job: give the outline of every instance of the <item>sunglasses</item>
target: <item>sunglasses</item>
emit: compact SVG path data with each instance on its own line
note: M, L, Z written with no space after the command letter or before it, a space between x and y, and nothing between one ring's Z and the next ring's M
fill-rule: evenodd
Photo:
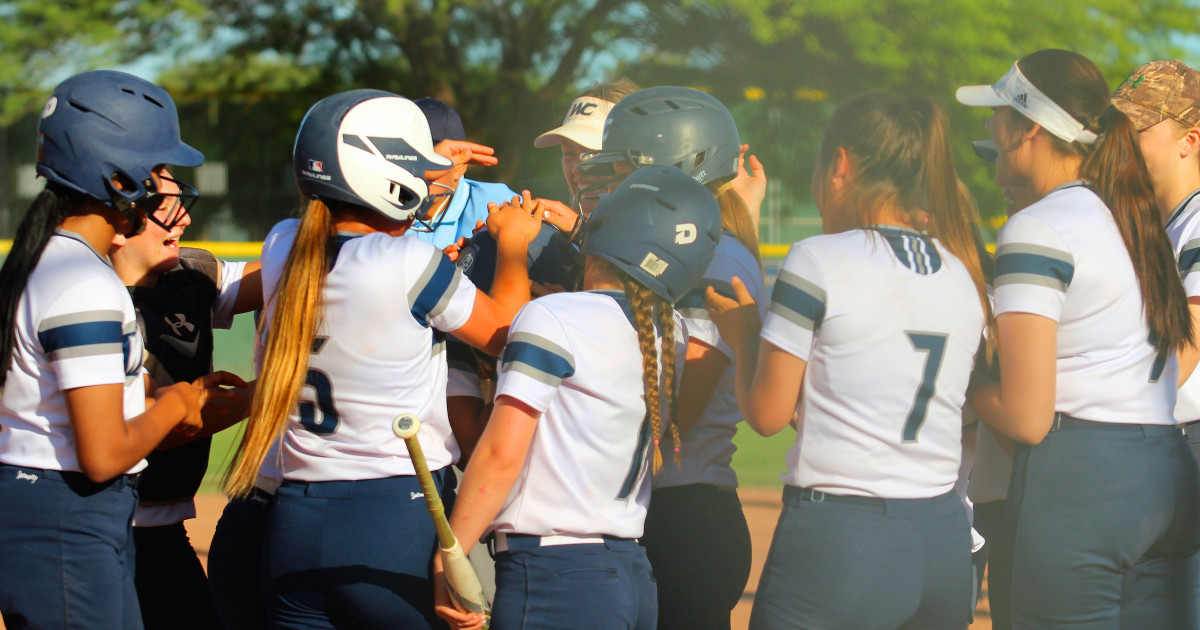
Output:
M145 212L147 219L167 231L172 230L189 212L190 208L200 196L196 188L186 183L166 176L160 176L160 179L174 183L178 186L179 191L175 193L165 193L154 191L148 192L145 196L129 204L132 208L141 209Z

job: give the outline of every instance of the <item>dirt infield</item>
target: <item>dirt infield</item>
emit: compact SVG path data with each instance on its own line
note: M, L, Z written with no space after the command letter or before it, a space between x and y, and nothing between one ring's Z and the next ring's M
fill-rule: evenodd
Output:
M753 558L751 576L741 602L732 615L732 629L739 630L747 628L753 598L781 507L779 489L741 488L739 492L751 533L753 546ZM222 495L206 494L197 497L198 518L187 522L187 528L193 544L200 555L201 561L206 564L208 550L214 528L226 501ZM991 622L989 617L985 590L971 630L991 630Z

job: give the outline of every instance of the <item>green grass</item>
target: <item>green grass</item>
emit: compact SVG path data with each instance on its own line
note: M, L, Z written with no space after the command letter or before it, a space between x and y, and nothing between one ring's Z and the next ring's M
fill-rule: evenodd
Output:
M236 316L231 330L214 330L214 369L225 370L249 380L253 377L253 358L254 324L252 315L248 313ZM208 470L201 488L200 492L219 492L218 483L220 476L231 461L232 452L244 422L214 436L210 453Z
M733 443L739 448L732 459L732 466L737 473L740 487L751 487L781 488L780 474L786 472L786 452L794 444L796 435L790 427L769 438L761 437L745 424L741 423Z

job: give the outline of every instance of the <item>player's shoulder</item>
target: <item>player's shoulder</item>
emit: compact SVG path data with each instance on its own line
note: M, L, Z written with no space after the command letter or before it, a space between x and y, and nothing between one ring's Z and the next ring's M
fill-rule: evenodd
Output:
M1111 212L1102 199L1089 186L1075 185L1054 190L1035 202L1014 214L1008 221L1015 219L1019 221L1035 219L1056 232L1067 233L1074 231L1086 231L1095 225L1094 221L1097 216L1111 220Z

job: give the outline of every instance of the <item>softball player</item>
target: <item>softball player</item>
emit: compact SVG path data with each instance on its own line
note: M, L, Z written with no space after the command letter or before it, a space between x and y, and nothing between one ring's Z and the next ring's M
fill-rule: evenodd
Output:
M736 405L730 348L722 342L704 307L704 287L715 286L732 297L731 278L741 277L757 303L765 304L765 290L758 254L757 232L744 201L731 185L739 172L742 149L736 125L729 111L714 97L690 88L667 86L639 90L615 105L606 122L603 150L589 154L581 170L592 174L597 182L612 182L644 164L674 164L714 193L721 211L722 233L715 254L698 287L683 297L677 305L689 331L687 358L675 420L680 439L673 434L664 439L672 451L678 443L680 463L668 462L653 479L653 493L643 542L659 585L659 628L729 628L729 615L740 599L750 573L751 544L748 526L736 491L737 477L730 465L736 448L732 441L742 417Z
M201 426L199 412L209 396L206 387L243 383L223 373L158 389L158 401L147 409L142 351L133 304L108 259L115 238L142 230L147 216L179 205L181 193L166 180L164 165L198 166L204 156L180 140L174 101L164 90L130 74L94 70L71 77L58 86L43 109L39 125L38 173L48 182L24 216L0 275L0 359L4 368L0 386L0 505L0 533L5 541L0 563L0 610L10 627L65 628L142 628L131 561L130 523L134 512L138 474L146 465L143 458L172 431L196 432Z
M577 220L579 216L588 217L598 201L598 193L587 188L596 182L576 169L584 152L601 150L605 120L615 104L639 89L635 84L625 78L616 81L598 84L578 96L570 105L561 125L538 136L533 143L536 148L547 148L558 144L562 152L561 165L565 181L572 200L571 207L556 201L543 201L545 220L564 232L571 234L575 243L581 242L583 223Z
M1177 61L1156 61L1141 66L1130 75L1115 92L1111 102L1131 120L1137 130L1140 147L1153 187L1158 210L1165 221L1167 234L1172 244L1187 296L1193 324L1200 313L1200 273L1194 273L1200 260L1200 138L1200 72ZM1200 378L1190 379L1198 358L1195 347L1186 347L1179 353L1181 384L1175 408L1175 419L1183 424L1193 453L1200 455L1200 396Z
M1145 169L1136 157L1136 131L1127 117L1111 105L1104 77L1088 59L1064 50L1043 50L1020 59L996 84L960 88L956 97L963 104L995 108L987 127L998 152L996 178L1020 208L1003 228L998 239L995 290L1001 382L972 389L971 404L991 426L1019 443L992 570L992 611L997 627L1195 628L1200 542L1200 488L1195 461L1172 416L1178 372L1174 352L1193 338L1185 297Z
M425 628L435 624L428 571L437 541L404 443L389 435L392 417L406 411L423 418L421 442L440 489L452 503L454 477L445 470L459 454L445 414L446 360L433 331L452 332L462 341L496 354L504 342L501 330L530 295L524 263L527 244L537 232L536 204L503 207L488 218L501 250L493 299L477 291L438 249L416 238L397 238L428 210L430 175L471 157L470 150L456 150L455 161L434 153L426 120L412 101L378 90L355 90L324 98L309 110L298 132L293 157L298 186L310 200L302 219L282 221L268 235L263 248L263 288L267 297L264 353L248 429L226 487L235 496L248 496L276 437L283 481L276 492L267 528L265 566L269 626L288 628L376 627Z
M762 435L773 435L796 419L797 441L789 452L784 505L755 599L751 628L964 628L970 619L972 594L969 523L954 489L961 455L962 410L970 373L989 307L969 213L959 197L945 115L930 100L872 93L840 105L826 128L813 183L826 234L795 243L781 267L759 345L756 310L743 284L734 282L741 307L710 289L708 297L723 338L735 349L738 402L749 425Z
M186 205L177 203L150 214L141 234L119 238L111 254L113 268L131 293L146 353L146 368L159 386L194 379L212 371L213 328L230 328L234 314L262 306L257 260L252 263L220 261L204 250L178 247L178 241L191 222ZM194 498L208 466L210 435L243 419L250 399L245 394L235 407L218 416L210 414L202 438L151 453L138 487L139 500L134 519L133 535L136 549L135 581L144 625L150 629L216 628L221 626L203 567L190 543L183 522L196 516ZM180 184L163 176L164 191L180 190Z
M712 195L674 167L655 167L640 170L599 204L586 228L584 292L550 294L528 304L514 320L500 365L495 410L463 478L463 490L449 520L459 540L468 545L490 531L495 535L497 589L492 628L654 628L656 620L655 586L644 550L638 544L649 499L648 462L660 465L659 437L670 418L677 369L687 334L672 305L701 278L719 238L719 213ZM460 627L477 627L482 620L455 612L440 591L438 613Z

